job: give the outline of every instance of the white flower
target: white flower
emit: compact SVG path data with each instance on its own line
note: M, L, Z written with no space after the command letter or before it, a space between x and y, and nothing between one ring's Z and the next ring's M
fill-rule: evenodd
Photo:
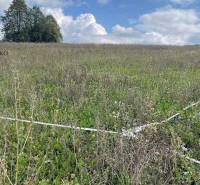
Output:
M117 118L116 119L120 117L120 112L117 112L113 111L112 114L113 118Z

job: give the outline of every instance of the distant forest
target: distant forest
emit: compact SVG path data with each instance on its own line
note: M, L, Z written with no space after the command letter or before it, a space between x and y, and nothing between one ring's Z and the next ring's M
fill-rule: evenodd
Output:
M56 21L52 15L49 15L45 16L42 12L39 7L35 6L31 8L27 6L26 2L23 0L13 0L9 8L5 12L3 16L1 16L2 30L0 31L2 31L4 35L3 37L3 41L10 42L61 42L62 40L62 35L60 31L60 28Z

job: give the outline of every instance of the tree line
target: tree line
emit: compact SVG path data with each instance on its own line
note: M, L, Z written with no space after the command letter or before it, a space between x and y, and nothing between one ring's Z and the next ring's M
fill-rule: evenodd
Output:
M1 21L3 26L1 31L4 33L3 41L12 42L58 42L62 41L62 35L60 31L60 28L57 23L53 16L49 15L45 16L42 12L39 7L35 6L31 8L27 6L24 0L13 0L9 8L5 11L3 16L1 16Z

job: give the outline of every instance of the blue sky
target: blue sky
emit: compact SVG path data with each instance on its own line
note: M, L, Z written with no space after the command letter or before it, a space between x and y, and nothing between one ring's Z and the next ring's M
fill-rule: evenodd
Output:
M103 25L109 30L111 29L113 25L120 24L125 26L129 26L133 21L137 21L138 17L143 14L153 11L157 8L170 5L167 1L151 0L115 0L109 1L106 4L98 3L99 2L94 0L92 1L87 1L85 2L89 3L84 6L73 8L69 7L65 9L65 13L68 14L76 16L83 13L91 13L96 16L97 21Z
M52 0L27 0L28 5L32 6L34 4L39 5L45 14L52 14L56 19L61 28L62 33L64 38L64 42L77 43L106 43L153 44L166 44L175 45L196 44L200 43L200 0ZM7 8L12 0L0 0L0 12Z

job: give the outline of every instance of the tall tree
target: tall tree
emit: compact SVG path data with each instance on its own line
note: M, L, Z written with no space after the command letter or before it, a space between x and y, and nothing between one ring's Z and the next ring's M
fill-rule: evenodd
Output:
M43 25L45 17L43 13L42 12L39 7L34 6L30 11L29 16L30 22L29 20L30 24L30 31L29 29L30 41L33 42L42 42L43 36Z
M27 29L27 24L28 8L24 0L13 0L12 4L11 5L7 11L5 11L5 16L2 16L1 19L3 24L4 40L9 41L21 42L29 40L28 36L29 37Z
M43 24L43 41L46 42L60 42L62 39L62 35L60 31L60 28L57 23L53 16L49 15L45 17Z
M54 16L49 15L45 17L39 7L35 7L31 8L27 7L27 6L24 0L13 0L13 1L8 10L6 12L5 10L5 15L1 17L1 20L3 24L4 39L5 41L20 42L59 42L62 40L62 36L60 30L60 29L56 21L53 17Z

